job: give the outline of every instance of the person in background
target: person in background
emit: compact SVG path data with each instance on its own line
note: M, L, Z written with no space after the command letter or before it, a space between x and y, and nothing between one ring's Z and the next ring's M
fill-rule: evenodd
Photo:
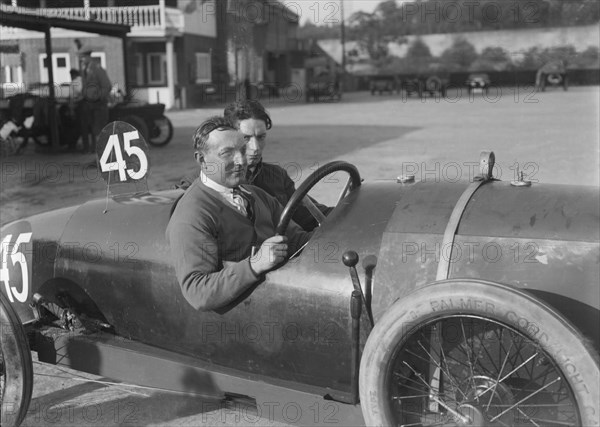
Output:
M96 138L104 126L108 123L109 117L108 105L109 97L112 85L106 72L97 61L93 60L91 55L92 51L90 47L81 47L79 53L81 64L81 75L82 79L81 94L81 127L83 146L84 151L95 153L96 147Z
M275 199L259 188L243 184L247 173L246 142L234 126L223 117L213 117L202 123L193 136L195 158L201 169L200 173L178 202L167 226L166 235L170 248L175 272L185 298L197 310L215 310L224 309L238 299L263 279L263 275L285 261L289 255L301 248L311 236L291 220L285 236L276 235L276 228L283 208Z

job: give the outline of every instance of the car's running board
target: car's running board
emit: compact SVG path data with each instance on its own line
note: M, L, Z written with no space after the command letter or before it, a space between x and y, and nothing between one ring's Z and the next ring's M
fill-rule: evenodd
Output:
M256 401L256 415L262 418L297 425L364 425L360 406L338 402L344 398L351 399L351 395L327 389L280 381L276 384L270 379L222 367L187 356L154 347L103 332L83 334L53 328L36 332L31 347L38 352L38 361L47 363L56 364L123 382L165 391L195 395L214 406L213 410L219 409L222 402L227 402L230 395L247 396Z

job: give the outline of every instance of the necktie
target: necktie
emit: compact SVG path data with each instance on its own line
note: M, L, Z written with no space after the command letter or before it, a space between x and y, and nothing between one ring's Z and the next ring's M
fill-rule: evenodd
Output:
M251 196L243 191L237 187L233 189L233 198L234 202L242 214L243 213L250 221L254 222L254 214L252 204Z

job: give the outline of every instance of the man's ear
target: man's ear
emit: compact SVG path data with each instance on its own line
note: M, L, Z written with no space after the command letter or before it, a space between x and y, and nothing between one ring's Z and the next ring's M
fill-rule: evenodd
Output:
M197 163L199 163L201 166L204 161L204 157L202 153L198 151L195 151L194 156L195 159Z

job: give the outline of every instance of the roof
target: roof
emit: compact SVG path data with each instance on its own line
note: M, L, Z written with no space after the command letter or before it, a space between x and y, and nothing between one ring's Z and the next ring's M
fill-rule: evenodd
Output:
M113 24L88 20L71 19L50 17L41 16L40 14L24 13L20 13L17 11L12 11L0 10L0 21L4 27L14 27L34 31L44 32L51 27L62 28L79 31L94 33L107 36L120 37L124 37L130 30L130 26L118 24Z

